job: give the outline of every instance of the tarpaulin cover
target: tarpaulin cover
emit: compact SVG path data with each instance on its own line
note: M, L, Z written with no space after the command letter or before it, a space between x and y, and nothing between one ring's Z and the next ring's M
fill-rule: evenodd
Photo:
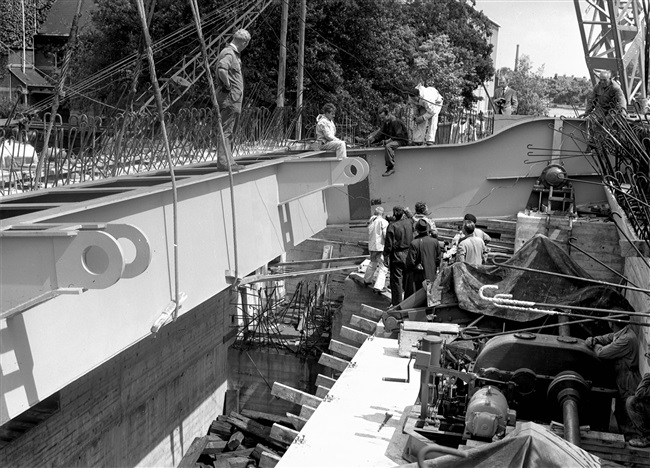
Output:
M631 312L632 308L623 296L610 287L597 285L582 281L504 267L491 265L474 266L458 261L442 272L440 283L442 305L458 303L459 307L468 311L523 322L533 320L543 315L539 312L523 311L504 309L491 302L480 298L479 289L484 285L498 285L498 290L485 291L486 296L497 294L512 294L512 299L541 303L610 309L618 307ZM503 264L591 279L590 275L574 262L564 250L552 240L538 233Z
M440 468L476 468L480 467L491 468L497 467L520 468L578 468L621 467L616 463L601 459L572 444L538 424L531 422L525 422L502 440L471 449L467 451L468 457L464 458L448 455L426 461L425 466Z

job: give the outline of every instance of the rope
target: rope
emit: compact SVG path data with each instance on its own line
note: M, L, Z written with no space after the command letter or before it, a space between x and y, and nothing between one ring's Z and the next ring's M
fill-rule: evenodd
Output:
M164 117L163 104L157 77L151 42L143 0L136 0L136 4L142 27L150 73L150 78L155 94L158 113L171 179L173 206L173 246L174 268L174 279L175 287L173 299L175 303L174 311L172 315L172 321L177 320L180 295L179 276L178 251L178 204L176 180L166 128Z

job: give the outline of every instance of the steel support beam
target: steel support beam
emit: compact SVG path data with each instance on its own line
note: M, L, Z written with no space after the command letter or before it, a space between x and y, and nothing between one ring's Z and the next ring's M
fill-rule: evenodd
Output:
M0 314L0 391L0 425L19 414L163 326L174 288L172 188L166 170L0 198ZM239 270L244 277L326 227L328 213L323 190L356 182L368 176L368 163L355 157L342 160L320 157L321 152L298 154L251 164L234 176ZM229 178L211 163L182 168L178 170L179 283L184 303L178 314L184 315L224 290L233 290L226 272L234 270L233 233Z

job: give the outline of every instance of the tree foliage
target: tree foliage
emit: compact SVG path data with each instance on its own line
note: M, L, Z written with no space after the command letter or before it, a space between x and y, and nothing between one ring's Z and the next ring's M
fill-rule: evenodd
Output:
M533 72L533 64L529 56L523 54L519 60L516 72L506 67L499 69L497 75L500 80L506 79L511 87L517 92L518 106L517 113L521 115L527 115L544 116L548 114L548 104L575 106L583 106L588 95L591 91L591 84L588 79L555 75L553 78L543 77L544 69L543 65Z
M367 126L381 104L397 105L404 102L403 90L420 82L437 87L447 103L470 106L474 101L473 91L494 73L490 55L492 47L487 40L490 33L489 19L466 3L457 0L415 1L383 0L310 0L307 7L304 89L306 113L332 101L362 127ZM140 32L136 13L130 0L96 0L96 9L93 15L94 31L80 38L75 77L91 76L137 50L140 43ZM243 55L244 74L247 85L246 97L256 105L272 108L276 102L281 2L275 2L248 28L252 35L252 41ZM185 2L159 0L152 24L152 37L156 40L191 22L191 14ZM286 106L292 106L296 99L297 56L299 16L299 0L291 0L287 45ZM155 55L159 76L163 77L172 64L193 50L189 45ZM114 102L122 96L133 70L124 70L124 75L103 88L101 99ZM188 105L208 105L207 86L198 86L187 98ZM226 4L225 0L204 0L201 5L203 11L212 11Z
M13 49L18 49L22 48L23 38L23 6L19 0L0 0L1 23L0 32L0 42L6 47ZM25 30L25 46L30 49L33 45L33 38L40 26L46 18L48 11L55 0L34 0L31 2L24 2Z

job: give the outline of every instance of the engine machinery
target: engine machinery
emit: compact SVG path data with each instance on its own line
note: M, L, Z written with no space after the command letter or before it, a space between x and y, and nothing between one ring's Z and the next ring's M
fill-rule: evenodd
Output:
M421 370L420 415L415 431L425 436L432 433L462 433L462 437L489 440L504 436L508 425L514 425L516 419L547 423L560 420L564 425L565 438L576 445L580 444L580 425L589 425L592 429L607 431L609 423L612 397L617 393L613 370L606 366L582 340L572 337L520 332L496 337L481 345L462 340L445 344L438 335L423 337L420 350L415 352L415 368Z

